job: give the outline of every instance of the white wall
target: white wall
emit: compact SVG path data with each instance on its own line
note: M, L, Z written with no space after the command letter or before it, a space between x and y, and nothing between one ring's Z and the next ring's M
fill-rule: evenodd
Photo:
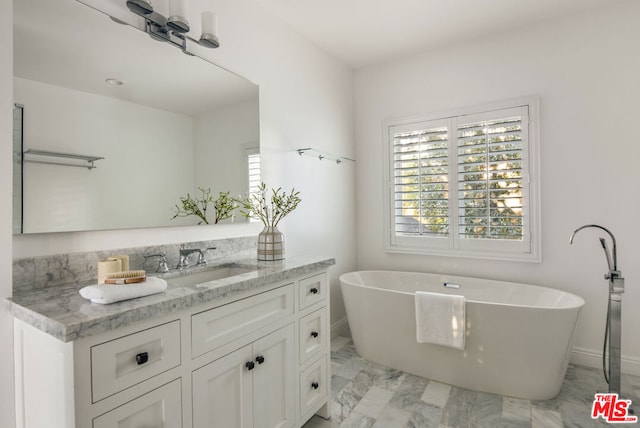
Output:
M12 53L12 2L8 0L0 0L0 149L2 153L0 157L0 211L0 300L12 296L11 267L12 251L11 247L12 225L12 211L11 207L12 195L12 113L13 107L12 92L13 94L12 81L13 64ZM6 305L0 303L0 361L0 420L4 426L10 427L15 425L13 385L13 328L11 315L6 311Z
M194 150L195 154L195 185L205 188L211 188L214 198L221 192L229 191L231 196L244 196L248 188L248 177L246 149L250 147L259 148L259 113L256 100L250 100L223 106L202 114L195 116ZM238 221L243 219L237 213Z
M331 269L333 301L331 317L332 323L345 317L336 280L338 274L355 268L355 182L353 166L344 165L337 174L333 164L325 163L307 168L304 160L294 153L295 148L310 146L353 156L352 105L352 73L347 67L320 51L279 22L252 0L218 1L205 2L218 15L222 47L208 54L212 60L246 77L260 85L260 116L261 148L264 161L264 179L269 186L295 187L301 189L303 201L299 209L283 222L288 254L315 254L335 257L338 264ZM68 252L95 250L257 234L261 227L255 224L48 234L13 237L13 258ZM1 244L4 281L0 281L2 296L10 295L11 173L10 169L11 147L11 13L4 11L11 0L2 0L0 70L0 93L3 103L0 127L5 178L0 187L2 236ZM2 334L2 376L10 376L10 341ZM5 396L10 383L2 381L0 385ZM0 409L11 405L11 400L1 399ZM196 10L201 3L194 1L189 5ZM191 20L199 22L195 15Z
M594 231L583 231L569 247L568 237L575 228L586 223L598 223L612 229L618 240L619 265L627 281L627 290L623 297L623 356L626 370L640 371L640 337L635 330L640 323L640 266L637 262L640 231L637 221L640 204L636 187L640 179L640 149L636 128L640 96L640 57L636 54L640 45L640 28L637 24L640 3L630 1L588 14L444 48L403 60L359 70L354 76L358 211L358 264L360 269L376 268L436 272L510 280L556 287L576 293L586 300L576 346L587 354L582 362L598 366L603 336L607 298L606 263ZM433 112L534 94L540 95L541 127L542 263L536 264L391 254L383 252L383 232L382 121L387 118Z
M25 163L23 176L24 190L24 230L28 233L79 230L97 230L154 225L179 225L198 224L194 219L178 218L171 220L180 197L194 190L194 119L190 116L166 111L116 99L20 78L14 78L14 100L24 106L24 148L105 157L95 162L96 168L92 169ZM72 162L64 159L38 157L39 161Z

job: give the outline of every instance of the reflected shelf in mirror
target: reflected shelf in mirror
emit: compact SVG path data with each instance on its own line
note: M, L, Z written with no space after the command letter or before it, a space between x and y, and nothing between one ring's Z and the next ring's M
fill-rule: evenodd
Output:
M43 150L35 149L28 149L23 152L23 162L32 163L76 167L86 168L90 170L97 168L94 163L95 161L104 159L104 157L81 155ZM48 160L42 160L42 158L62 158L87 162L86 164L56 162ZM30 155L32 156L25 156Z

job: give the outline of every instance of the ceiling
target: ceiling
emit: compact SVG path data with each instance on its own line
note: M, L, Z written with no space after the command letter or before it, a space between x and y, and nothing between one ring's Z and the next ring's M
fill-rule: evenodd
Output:
M352 68L357 68L492 34L514 30L520 27L581 13L625 0L321 0L256 0L262 5L320 48L334 56Z

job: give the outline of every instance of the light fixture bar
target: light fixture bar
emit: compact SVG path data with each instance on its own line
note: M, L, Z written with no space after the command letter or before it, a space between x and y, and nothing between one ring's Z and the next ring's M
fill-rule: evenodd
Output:
M145 30L152 39L169 43L179 48L185 53L190 54L187 50L187 41L195 43L208 48L216 48L220 46L219 40L217 34L217 20L214 13L208 12L203 12L203 27L202 34L199 40L195 39L186 34L191 30L185 17L186 13L186 0L170 0L170 17L168 18L159 13L154 11L150 1L148 0L127 0L126 4L130 11L145 19ZM207 18L205 23L205 13Z

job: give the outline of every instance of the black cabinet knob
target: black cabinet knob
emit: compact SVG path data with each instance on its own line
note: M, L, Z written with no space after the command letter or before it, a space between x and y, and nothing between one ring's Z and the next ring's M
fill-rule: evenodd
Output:
M314 287L310 289L310 292L313 294L317 294L318 292L318 288Z
M261 355L256 357L256 361L259 365L260 364L264 363L265 359L263 355L262 357Z
M311 331L311 336L315 338L317 338L319 334L317 331Z
M319 383L317 382L312 382L311 385L311 387L315 390L319 388Z
M255 365L253 361L247 361L245 365L248 370L250 370L254 369Z
M135 357L137 364L140 365L144 364L147 362L148 362L149 357L148 356L148 352L144 352L137 354Z

